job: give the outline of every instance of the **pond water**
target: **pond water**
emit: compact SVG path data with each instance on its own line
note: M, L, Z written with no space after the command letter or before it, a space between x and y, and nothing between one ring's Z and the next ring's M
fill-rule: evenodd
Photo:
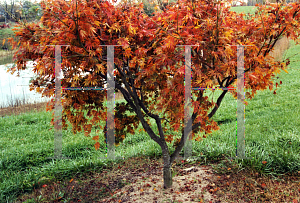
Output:
M7 68L12 67L13 63L12 56L9 56L5 58L0 60L0 107L6 107L13 103L13 105L16 100L26 101L26 103L42 102L47 101L50 99L48 98L43 97L42 99L41 94L29 90L29 82L31 78L35 76L35 75L32 71L33 66L32 65L33 62L28 62L28 68L29 69L20 71L20 77L16 76L18 71L17 71L12 75L13 74L7 72Z

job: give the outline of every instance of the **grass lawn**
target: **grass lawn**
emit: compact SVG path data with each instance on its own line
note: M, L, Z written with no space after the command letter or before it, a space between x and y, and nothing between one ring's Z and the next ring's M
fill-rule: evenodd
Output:
M246 13L255 14L255 6L237 6L235 7L231 7L230 10L232 11L236 11L234 12L240 13L244 12Z

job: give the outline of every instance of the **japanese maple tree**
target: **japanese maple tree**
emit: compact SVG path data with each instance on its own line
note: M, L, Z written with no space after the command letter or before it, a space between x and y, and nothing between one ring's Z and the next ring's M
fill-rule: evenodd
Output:
M11 73L26 68L26 61L31 59L35 63L33 71L39 75L32 83L30 87L44 96L50 97L54 95L55 78L54 73L54 47L45 45L71 45L67 47L62 47L62 68L64 75L62 86L68 87L91 86L104 87L107 81L107 57L105 45L123 45L115 48L115 88L122 93L126 101L115 107L116 145L124 139L127 132L134 134L140 121L147 134L161 147L164 162L163 171L164 187L169 189L172 185L171 166L183 148L186 141L184 130L191 132L194 140L200 140L203 135L219 129L217 123L211 119L219 108L225 95L229 92L237 99L235 90L224 90L215 103L204 94L204 89L193 93L197 99L192 101L193 113L191 118L192 128L185 128L182 122L184 118L184 51L176 45L198 45L192 48L192 87L228 87L234 85L237 78L237 61L236 46L229 45L253 45L245 48L245 88L252 90L245 95L249 99L253 98L257 90L273 89L273 77L287 66L289 61L275 61L269 54L280 37L286 36L295 41L299 36L299 3L293 3L283 8L280 4L271 7L259 6L255 15L238 14L229 10L222 2L206 0L181 0L166 6L162 12L155 12L153 16L148 16L144 13L142 4L132 5L124 3L114 6L107 1L93 0L70 1L54 0L45 0L40 3L44 13L39 23L24 24L15 34L20 37L19 42L10 41L15 47L19 44L15 57L17 66L10 69ZM104 104L106 91L63 91L63 127L67 127L66 120L70 121L74 133L84 130L87 136L90 134L92 126L100 126L100 120L106 120L106 110ZM181 132L181 137L175 139L174 134L170 134L166 131ZM99 148L99 135L92 138L96 140L95 149ZM173 144L175 152L171 153L167 143ZM49 104L49 110L55 109L53 99ZM150 119L155 119L156 126L150 126ZM126 115L126 111L135 112L133 116ZM158 136L153 130L158 129Z

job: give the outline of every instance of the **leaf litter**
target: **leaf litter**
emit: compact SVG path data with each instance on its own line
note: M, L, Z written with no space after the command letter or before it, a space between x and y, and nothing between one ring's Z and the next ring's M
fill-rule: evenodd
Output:
M147 202L152 203L169 202L173 203L184 202L232 203L241 202L287 202L300 203L300 181L299 176L300 172L293 174L287 174L281 177L274 177L261 174L251 169L247 168L242 169L236 164L227 160L217 161L208 165L203 165L203 162L198 161L190 163L179 159L173 166L174 175L172 188L168 189L163 189L162 170L163 163L161 158L149 157L133 157L125 160L102 169L101 172L94 171L83 173L78 173L70 178L62 180L49 182L40 187L35 189L31 194L24 194L19 197L16 202L23 202L28 199L33 199L39 202L103 202L107 203L118 202Z

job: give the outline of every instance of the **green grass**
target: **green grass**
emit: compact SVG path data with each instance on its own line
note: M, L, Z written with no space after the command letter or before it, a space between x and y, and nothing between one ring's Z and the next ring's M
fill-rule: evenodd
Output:
M25 192L31 192L33 188L38 187L52 180L62 180L66 178L72 178L74 174L92 171L101 171L104 166L112 165L110 161L99 158L105 156L106 152L104 142L98 151L93 148L94 142L90 137L86 137L81 133L73 135L70 129L63 131L63 155L72 159L58 160L46 159L54 156L54 128L50 130L51 112L32 113L0 118L0 168L0 202L11 202L19 195ZM242 167L250 167L262 173L277 175L300 171L300 134L299 103L300 97L298 93L300 85L299 56L293 56L288 70L289 74L283 72L278 76L283 83L275 95L270 90L259 91L255 98L249 101L249 105L245 107L245 132L246 156L255 158L250 160L234 160ZM235 157L236 121L236 100L228 93L213 119L219 123L221 129L199 142L193 142L193 156L199 156L203 162L208 163L218 160L223 157ZM133 156L161 156L161 148L143 131L139 132L140 126L134 135L128 134L125 140L116 150L116 156L122 156L126 159ZM300 52L300 45L293 46L288 51L286 57L291 56ZM95 129L93 129L91 136L95 135ZM221 92L215 91L215 97ZM154 132L159 133L155 127ZM150 124L155 125L154 120ZM262 161L268 161L264 165Z
M255 14L255 6L238 6L236 7L231 7L230 9L231 11L235 11L237 13L242 13L242 12L246 13Z
M254 15L256 10L255 6L235 6L237 7L232 7L231 6L230 11L233 11L237 13L241 13L243 12L247 14L247 13L252 14ZM283 7L285 7L284 5Z
M14 37L16 39L14 36L14 32L16 32L12 29L17 28L13 26L15 26L15 23L11 23L11 22L9 23L11 27L10 28L0 29L0 42L2 47L2 45L3 39L10 38L10 37ZM8 46L8 44L6 40L5 44Z
M15 27L9 27L11 28L0 29L0 35L2 39L5 38L13 36L14 32L12 29Z

